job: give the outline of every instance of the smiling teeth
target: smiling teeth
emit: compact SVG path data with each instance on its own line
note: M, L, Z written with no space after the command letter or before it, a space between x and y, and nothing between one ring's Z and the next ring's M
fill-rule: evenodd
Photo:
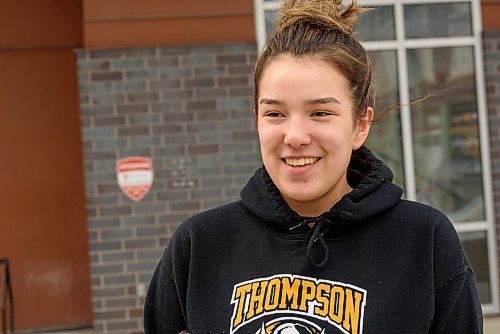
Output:
M318 159L319 158L310 157L308 158L286 158L285 160L287 164L295 167L298 166L302 166L311 164L315 163Z

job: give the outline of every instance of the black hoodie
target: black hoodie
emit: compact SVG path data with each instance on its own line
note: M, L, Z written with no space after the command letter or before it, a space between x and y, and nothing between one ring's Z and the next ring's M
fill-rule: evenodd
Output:
M442 213L425 205L400 199L403 190L392 183L392 172L367 149L363 147L352 154L347 179L353 190L319 217L301 217L291 209L283 199L264 168L259 169L241 192L242 200L195 215L180 226L166 249L151 281L145 305L145 333L176 333L186 329L192 334L218 333L257 334L319 333L332 334L423 334L430 333L471 334L482 333L482 316L473 275L453 226Z

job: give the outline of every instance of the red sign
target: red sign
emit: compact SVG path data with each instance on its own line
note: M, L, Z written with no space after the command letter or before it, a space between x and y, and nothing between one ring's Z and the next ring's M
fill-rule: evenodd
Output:
M135 201L141 200L149 191L153 182L153 170L152 161L150 158L140 157L129 157L118 160L116 166L118 183L122 191L130 198Z

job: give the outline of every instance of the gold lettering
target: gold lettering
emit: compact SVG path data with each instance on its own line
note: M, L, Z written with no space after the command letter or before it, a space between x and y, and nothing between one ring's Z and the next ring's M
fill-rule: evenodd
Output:
M268 286L268 281L263 281L259 282L252 283L251 295L249 303L249 309L247 314L246 319L247 320L257 315L261 314L264 310L264 300L267 284Z
M315 307L314 313L319 316L326 317L328 314L328 308L329 302L328 297L323 294L324 293L328 293L330 289L330 284L321 283L317 286L316 293L316 300L322 304Z
M329 317L333 321L338 324L342 323L343 316L344 310L344 296L345 292L343 287L337 286L333 286L330 293Z
M281 283L280 279L276 278L273 278L269 283L265 297L264 309L267 311L271 311L276 309L278 305L279 301L279 296L281 289Z
M282 287L280 301L279 308L284 310L288 309L288 303L291 302L290 309L294 310L298 310L298 301L299 289L301 281L300 279L295 279L292 285L290 278L286 277L282 277Z
M302 290L301 303L299 307L300 310L303 311L307 312L308 310L308 303L313 300L314 300L316 293L316 285L314 282L307 280L302 280Z
M362 297L361 293L357 291L349 289L346 289L345 313L343 325L344 328L349 331L353 334L358 334L359 329L360 311L360 305ZM354 291L354 296L352 295Z
M237 304L237 311L234 318L233 324L233 328L234 328L240 324L243 320L244 316L244 309L246 297L246 295L250 292L251 286L250 284L245 284L247 285L240 286L237 288L234 294L235 296L235 300Z

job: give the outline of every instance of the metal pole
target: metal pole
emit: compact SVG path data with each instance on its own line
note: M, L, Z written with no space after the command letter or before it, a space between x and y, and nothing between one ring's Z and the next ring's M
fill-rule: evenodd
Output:
M1 301L2 315L2 326L3 334L7 334L7 304L10 310L9 315L10 321L9 326L10 324L10 332L14 334L14 320L13 297L12 287L11 285L9 269L9 264L8 259L4 258L0 258L0 264L4 265L3 276Z
M2 317L2 333L5 334L7 333L6 311L6 302L7 284L6 271L6 267L3 267L2 282L2 297L1 301ZM6 263L6 259L0 259L0 263L1 265L5 265Z
M9 263L7 262L6 270L6 274L8 285L7 283L9 299L10 311L10 321L11 333L14 334L15 329L14 328L14 312L13 295L12 286L10 278Z

